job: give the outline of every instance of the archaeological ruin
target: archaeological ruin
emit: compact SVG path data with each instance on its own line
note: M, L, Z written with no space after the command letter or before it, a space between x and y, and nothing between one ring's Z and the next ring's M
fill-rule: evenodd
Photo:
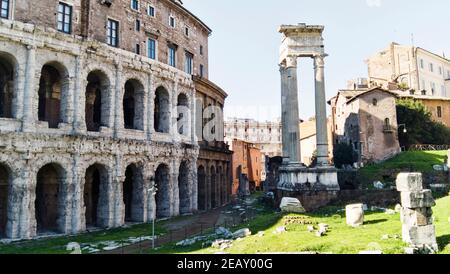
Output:
M283 25L278 29L283 36L280 51L281 95L282 121L282 133L283 165L279 168L280 177L277 188L279 193L279 198L286 196L298 197L305 208L310 210L327 204L337 193L340 189L338 182L337 169L329 163L328 146L325 84L324 67L324 58L327 56L325 52L322 34L324 30L324 26L314 26L303 24L296 25ZM297 64L299 58L313 58L314 62L315 82L315 99L317 151L317 164L315 168L307 168L301 161L299 118L299 110Z
M0 239L27 239L50 234L77 234L87 230L120 227L127 223L143 223L218 207L228 202L231 191L230 169L231 151L220 141L204 143L196 131L197 125L213 118L203 115L204 108L195 101L200 100L205 108L212 105L223 109L226 93L208 80L208 37L212 32L202 21L185 9L180 1L169 0L153 1L97 1L75 0L53 1L4 0L2 5L0 24ZM158 189L155 196L150 190L153 185ZM223 130L215 130L215 134L221 134Z

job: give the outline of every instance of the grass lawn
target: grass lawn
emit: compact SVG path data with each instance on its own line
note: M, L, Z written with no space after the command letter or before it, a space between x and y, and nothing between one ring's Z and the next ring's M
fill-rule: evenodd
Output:
M267 212L259 216L248 224L240 227L248 227L255 235L260 231L264 231L264 236L253 235L240 241L235 241L230 249L225 250L226 253L233 254L275 253L284 252L314 252L340 254L356 254L364 250L382 250L384 254L403 254L403 248L407 246L401 241L401 225L399 214L388 215L383 212L370 212L366 214L365 225L358 228L354 228L346 226L344 212L336 213L338 208L330 207L314 214L302 215L295 214L285 215ZM434 209L434 214L438 240L442 253L450 254L450 224L447 220L450 216L450 196L438 200L438 204ZM273 233L277 227L284 225L285 216L292 217L306 217L315 222L328 224L331 230L326 236L319 238L307 231L307 225L288 225L286 233L277 235ZM200 242L190 247L180 248L173 245L167 245L155 253L172 253L213 254L221 251L213 248L202 248ZM392 236L387 240L382 240L383 235ZM398 240L392 237L398 235Z
M0 244L0 254L64 254L71 253L66 250L67 243L76 242L81 244L86 243L96 243L106 241L117 241L126 240L130 237L151 236L152 230L152 224L142 224L140 225L136 225L129 228L112 229L112 230L87 233L75 236L67 236L34 240L22 241L9 244ZM166 222L158 222L155 226L155 234L158 235L165 233L164 224Z
M370 182L368 186L370 188L373 181L378 180L383 181L387 177L392 180L396 173L408 171L427 173L434 172L433 167L435 165L443 165L447 156L447 151L410 151L408 152L404 152L393 158L385 162L378 164L369 165L359 170L359 174L362 180Z

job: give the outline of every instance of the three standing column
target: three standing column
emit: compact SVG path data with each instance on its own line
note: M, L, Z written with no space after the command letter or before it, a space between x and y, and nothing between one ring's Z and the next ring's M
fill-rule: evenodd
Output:
M326 102L325 84L324 71L324 58L327 55L315 55L314 58L315 82L315 98L316 120L317 156L317 167L329 167L328 156L328 146L327 125Z

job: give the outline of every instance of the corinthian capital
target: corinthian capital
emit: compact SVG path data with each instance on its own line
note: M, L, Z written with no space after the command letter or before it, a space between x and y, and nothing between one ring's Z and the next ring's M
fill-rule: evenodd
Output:
M289 68L296 68L297 66L297 57L291 56L290 56L286 58L286 67Z
M314 60L314 67L317 68L324 68L325 64L324 62L324 58L328 56L325 54L318 54L313 56Z

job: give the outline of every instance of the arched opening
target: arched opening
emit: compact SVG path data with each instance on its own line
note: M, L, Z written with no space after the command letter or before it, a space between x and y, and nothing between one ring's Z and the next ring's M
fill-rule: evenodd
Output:
M170 103L169 94L164 87L159 87L156 91L155 97L154 108L154 128L156 132L163 133L170 133Z
M15 78L14 71L14 67L10 61L5 58L0 56L0 118L13 118L12 108L14 97L14 84L15 86L14 79Z
M226 188L225 186L226 196L226 203L229 203L231 199L232 187L232 181L233 181L231 177L231 173L230 168L228 163L227 165L225 177L225 182Z
M88 83L86 87L86 91L85 112L85 120L88 131L94 132L98 132L102 126L104 127L108 127L109 108L108 99L108 93L110 86L109 81L107 77L103 72L99 71L90 72L87 78Z
M189 102L187 96L183 93L182 93L178 96L177 105L177 125L178 133L181 135L187 135L189 132Z
M6 229L8 217L8 200L10 180L10 175L9 168L1 164L0 165L0 238L2 238L6 237Z
M85 177L84 192L85 219L87 228L92 227L103 227L107 226L103 223L103 209L107 207L107 197L106 197L108 181L108 173L107 168L99 164L96 164L89 167L86 171Z
M219 182L219 186L220 204L221 206L225 204L226 202L226 194L225 196L226 191L225 180L223 171L223 167L219 167L219 171L218 172L220 180Z
M191 204L189 186L189 170L188 165L186 162L182 162L179 169L178 183L179 191L180 210L180 214L187 214L191 213Z
M158 219L162 218L166 218L170 217L170 175L169 168L166 164L161 164L157 169L155 173L155 183L158 190L156 196L156 216Z
M217 194L217 182L216 169L213 165L210 170L211 186L211 204L212 208L216 208L218 207Z
M60 65L52 63L44 65L41 71L38 94L39 98L38 103L38 115L39 121L43 121L48 122L49 128L58 128L59 123L63 122L63 118L61 114L61 109L64 109L64 105L66 100L65 96L67 96L69 82L67 73L64 68Z
M203 166L199 166L198 169L197 173L198 179L198 210L203 211L207 210L207 208L206 203L207 205L206 196L206 174L205 169Z
M144 87L136 80L128 80L125 85L125 91L123 99L123 107L124 127L127 129L143 130L144 124L144 119L143 121L144 113Z
M123 200L125 207L125 222L142 222L144 214L143 189L143 180L142 173L139 169L135 164L132 164L127 167L125 174L125 180L123 184Z
M56 164L48 164L40 169L37 175L35 209L35 214L37 226L37 233L55 232L59 232L63 231L62 226L59 221L63 208L63 203L60 196L65 179L65 172L63 168Z

